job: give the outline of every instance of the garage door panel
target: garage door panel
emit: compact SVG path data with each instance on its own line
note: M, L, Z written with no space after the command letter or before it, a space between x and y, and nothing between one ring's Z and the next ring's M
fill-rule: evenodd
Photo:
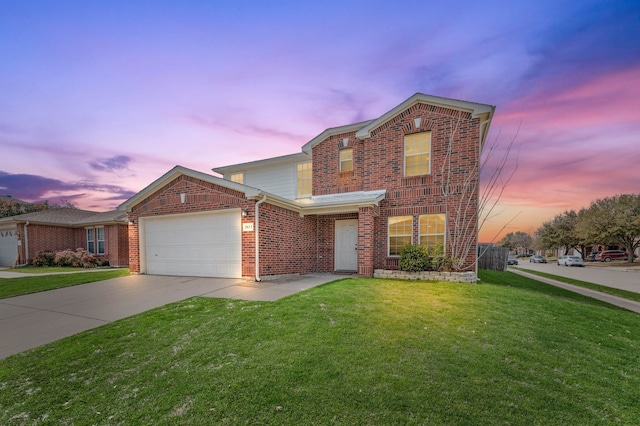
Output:
M144 220L144 246L146 261L146 270L147 274L225 277L237 278L241 277L241 218L239 210L193 215L182 215L159 217Z

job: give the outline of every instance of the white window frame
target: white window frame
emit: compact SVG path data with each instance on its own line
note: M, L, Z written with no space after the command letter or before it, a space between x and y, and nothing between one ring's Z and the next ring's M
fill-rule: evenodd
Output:
M86 228L86 239L87 251L91 253L95 253L96 245L95 235L95 231L94 228Z
M296 164L296 192L298 198L306 197L310 197L312 195L313 187L313 180L312 182L313 174L313 168L312 161L305 161ZM306 181L309 181L308 188L309 188L308 193L300 193L301 183L305 183L306 187ZM301 172L304 173L308 172L309 176L301 178ZM308 170L301 170L300 167L308 166Z
M418 220L418 238L419 244L424 245L427 247L432 247L432 244L423 244L422 238L427 237L442 236L442 241L443 247L446 247L446 215L443 213L435 213L429 214L419 215ZM442 232L427 232L423 233L422 219L430 216L442 216L442 222L440 223L436 222L436 228L438 225L442 225ZM437 227L435 231L438 231Z
M398 216L389 216L387 229L388 233L387 238L387 255L390 257L399 257L402 247L398 248L398 252L393 254L392 255L391 247L392 249L391 239L400 237L404 238L408 236L410 238L408 244L413 244L413 215L400 215ZM399 220L402 218L409 218L411 224L410 228L409 233L405 233L392 235L392 226L397 224L399 222L391 223L395 220Z
M234 173L231 173L229 176L229 180L236 183L243 184L244 184L244 172L238 172Z
M95 254L101 255L105 254L106 248L106 243L105 228L103 227L96 227L95 230L95 235L96 245L95 243L96 250Z
M432 138L431 131L422 132L409 134L404 136L404 177L420 176L430 174L431 168L431 152ZM407 168L408 158L418 157L424 155L428 155L427 164L427 169L426 173L412 174L407 174ZM429 141L429 145L428 150L410 154L410 156L407 152L407 144L408 140L418 136L419 135L428 135Z
M353 148L347 148L339 151L339 157L340 167L339 165L340 172L349 172L353 171ZM348 152L351 154L349 158L343 158L343 154ZM347 170L344 169L344 164L349 163L351 167Z

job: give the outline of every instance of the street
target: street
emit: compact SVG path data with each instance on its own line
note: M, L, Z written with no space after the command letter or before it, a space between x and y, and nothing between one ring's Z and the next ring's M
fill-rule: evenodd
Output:
M518 259L518 267L524 270L538 271L592 283L625 290L640 293L640 263L637 262L631 265L616 263L605 264L598 262L586 262L584 267L571 267L559 266L554 261L546 264L542 263L530 263L527 258L522 259Z

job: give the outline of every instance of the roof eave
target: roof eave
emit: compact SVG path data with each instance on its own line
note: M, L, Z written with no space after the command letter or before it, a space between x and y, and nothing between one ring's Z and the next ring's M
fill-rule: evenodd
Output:
M372 131L381 126L405 110L418 103L425 103L431 105L468 112L475 118L480 117L485 113L492 117L495 106L435 96L417 93L406 100L366 126L356 132L356 137L360 139L365 139L370 137Z
M139 192L128 200L121 204L117 209L130 212L132 208L152 194L158 189L166 185L178 177L183 175L195 178L243 193L248 198L254 197L260 193L258 189L227 180L222 178L210 175L180 166L178 165Z
M311 155L313 147L330 137L335 135L353 132L356 131L356 132L366 126L374 120L369 120L360 122L348 125L337 127L329 128L325 130L302 147L302 151Z

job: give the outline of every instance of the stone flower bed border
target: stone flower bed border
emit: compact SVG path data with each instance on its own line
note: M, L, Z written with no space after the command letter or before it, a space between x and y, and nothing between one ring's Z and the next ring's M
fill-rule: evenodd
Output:
M388 270L378 269L374 271L374 278L396 279L419 280L442 281L466 283L477 283L477 276L475 272L439 272L435 271L413 272L407 272L396 270Z

